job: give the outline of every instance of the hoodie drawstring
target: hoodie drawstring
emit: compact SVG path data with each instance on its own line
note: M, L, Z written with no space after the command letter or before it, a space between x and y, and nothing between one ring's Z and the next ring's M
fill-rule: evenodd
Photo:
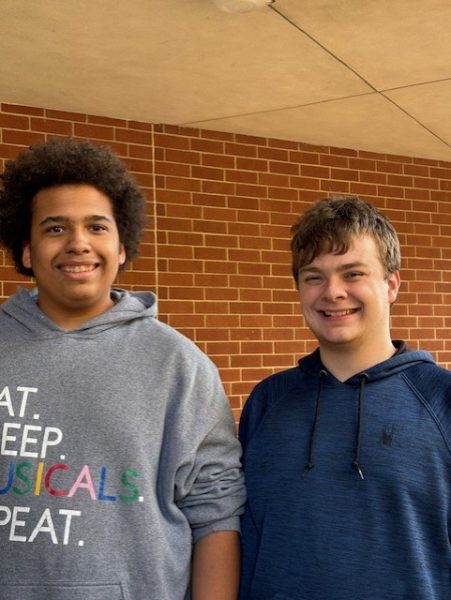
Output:
M363 426L364 387L369 378L365 372L360 375L360 385L358 401L358 414L356 438L355 456L351 467L357 472L362 481L365 479L359 462L360 458L361 444L361 438ZM315 414L310 439L308 461L305 465L304 470L304 474L314 468L314 450L316 439L321 407L322 394L324 382L327 373L323 368L319 373L319 385L315 408Z
M315 442L320 412L321 401L324 379L327 374L326 370L321 370L319 374L320 379L318 392L316 400L314 420L312 428L311 436L310 440L308 461L304 468L304 472L309 471L314 467L313 456Z
M361 445L361 438L363 419L363 411L364 389L365 384L368 379L368 375L364 372L360 377L360 386L358 402L358 421L356 437L356 443L355 456L354 460L352 464L353 469L357 472L362 480L364 480L364 476L359 464Z

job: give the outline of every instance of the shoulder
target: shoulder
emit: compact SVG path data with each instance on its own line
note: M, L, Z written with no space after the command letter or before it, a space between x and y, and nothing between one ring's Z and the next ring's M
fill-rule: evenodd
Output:
M410 368L404 372L404 378L418 398L428 411L435 422L441 431L446 440L451 453L451 372L431 362L419 364Z
M135 328L135 333L144 345L148 347L150 345L157 349L161 356L168 357L172 356L180 360L199 363L211 364L211 360L207 356L195 343L183 334L171 326L159 320L153 316L149 316L136 320L134 324Z
M170 354L174 354L178 359L191 366L195 365L208 367L210 369L217 370L216 366L210 358L190 339L180 332L169 325L154 319L152 334L158 338L161 350Z
M250 438L268 413L280 400L294 388L302 385L302 373L298 366L293 368L279 372L268 377L256 385L252 391L244 406L240 421L239 433L240 439L243 444Z
M431 360L427 362L420 362L412 366L404 371L404 375L407 380L427 398L450 398L451 390L451 372L439 366Z
M133 362L136 370L145 378L151 373L160 386L165 389L172 389L176 397L188 397L190 390L192 395L197 395L200 402L209 403L210 399L217 398L223 395L222 385L217 366L194 342L172 327L150 316L134 320L129 325L125 324L123 338L118 331L117 343L123 348L124 361Z
M264 379L255 386L249 398L249 401L255 397L261 397L263 396L269 398L276 396L277 398L298 383L301 375L299 367L291 367L293 368L278 372Z
M376 366L374 370L376 374L379 378L388 378L389 381L391 375L400 375L405 382L425 400L432 402L449 402L451 390L451 372L448 370L436 364L432 356L429 352L422 350L411 350L407 349L403 352L396 355L387 361Z

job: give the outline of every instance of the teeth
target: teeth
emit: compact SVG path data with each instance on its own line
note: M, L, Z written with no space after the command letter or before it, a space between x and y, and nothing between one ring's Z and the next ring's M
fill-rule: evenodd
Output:
M68 266L63 266L62 265L61 270L65 272L72 273L88 272L94 270L94 265L66 265Z
M324 311L325 316L338 316L336 317L346 316L352 313L353 311L350 309L347 310L330 312L331 311Z

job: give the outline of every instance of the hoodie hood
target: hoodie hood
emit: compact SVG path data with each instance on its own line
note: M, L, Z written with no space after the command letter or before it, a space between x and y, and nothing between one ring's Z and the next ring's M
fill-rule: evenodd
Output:
M362 440L362 433L364 429L364 408L365 388L372 383L392 376L421 363L434 363L432 356L424 351L412 351L408 349L403 341L396 340L392 342L397 350L395 354L387 360L352 376L348 380L341 382L328 372L321 360L319 349L299 361L299 368L310 376L318 378L318 385L313 423L310 438L308 458L305 466L304 473L308 473L315 466L314 453L319 427L321 408L323 397L324 386L327 382L333 385L350 386L359 388L356 412L355 452L352 467L361 479L365 479L360 464L360 455Z
M37 304L38 293L37 289L29 290L21 288L18 292L1 305L0 310L10 318L10 324L16 333L25 337L31 336L42 338L55 337L63 335L77 336L82 334L84 337L97 334L128 321L148 317L157 317L157 303L156 296L150 292L128 292L114 287L111 292L111 296L115 303L111 309L71 330L65 331L60 328L43 313Z
M318 377L323 371L328 381L334 380L337 384L355 386L360 386L362 375L365 375L367 383L384 379L420 363L435 363L432 357L427 351L414 351L407 348L405 342L400 340L393 340L393 344L397 350L393 356L386 360L372 367L354 375L345 381L341 383L329 372L322 362L319 349L317 349L311 354L299 360L299 368L305 373L314 377Z

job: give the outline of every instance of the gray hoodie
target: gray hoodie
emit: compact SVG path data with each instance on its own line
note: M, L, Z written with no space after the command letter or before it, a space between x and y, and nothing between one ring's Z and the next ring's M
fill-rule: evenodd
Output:
M236 529L246 496L239 462L240 448L235 436L230 409L214 365L192 342L156 319L156 301L153 293L129 293L114 289L115 307L72 331L63 331L45 316L36 305L36 293L21 290L2 305L0 315L0 551L0 600L181 600L189 596L192 543L211 531Z

